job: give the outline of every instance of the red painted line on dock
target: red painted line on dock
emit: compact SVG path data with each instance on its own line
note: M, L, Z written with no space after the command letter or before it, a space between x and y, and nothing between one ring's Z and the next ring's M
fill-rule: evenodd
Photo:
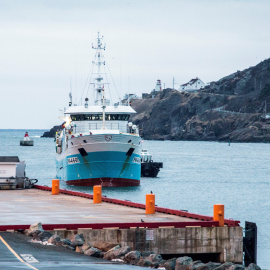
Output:
M157 213L158 212L173 215L189 218L196 219L199 221L205 221L210 222L210 221L214 222L213 217L204 215L201 215L179 210L175 210L167 208L160 207L156 207L155 209ZM145 204L137 203L123 200L108 198L103 196L102 199L103 202L111 203L125 206L143 209L145 209ZM82 197L84 198L93 199L93 195L81 192L72 191L70 190L61 189L58 191L62 194L63 194ZM229 226L230 227L240 226L240 221L236 220L229 219L225 219L224 221L225 225ZM38 189L47 191L51 191L52 189L51 187L38 185L34 185L33 187ZM161 226L175 226L173 225L158 225ZM197 226L197 221L196 223L192 222L194 226ZM118 225L115 227L119 227L119 223ZM136 227L134 224L132 227ZM186 225L189 226L193 226L191 225ZM161 223L164 224L166 223ZM215 226L217 225L212 225Z
M162 227L167 227L182 228L194 226L199 227L209 227L218 226L218 221L199 221L197 222L152 222L130 223L104 223L70 224L42 224L44 230L66 229L67 230L89 229L93 229L116 228L123 229L138 228L146 228L150 229ZM30 224L26 225L0 225L0 231L15 230L15 231L20 230L25 230L30 228Z

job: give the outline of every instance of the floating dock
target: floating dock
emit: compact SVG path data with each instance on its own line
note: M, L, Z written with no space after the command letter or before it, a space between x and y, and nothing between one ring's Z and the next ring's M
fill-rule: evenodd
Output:
M35 185L34 189L18 190L2 190L0 198L0 231L15 230L27 230L32 223L41 222L45 230L53 231L63 238L75 233L82 233L87 242L104 241L129 245L132 250L145 251L153 251L164 256L190 255L196 258L222 262L229 261L236 263L243 263L243 228L239 226L239 221L224 219L225 226L220 227L218 221L213 221L213 217L195 214L184 211L155 207L155 214L146 214L144 204L121 200L102 197L102 203L93 204L93 195L60 189L60 195L52 195L50 187Z

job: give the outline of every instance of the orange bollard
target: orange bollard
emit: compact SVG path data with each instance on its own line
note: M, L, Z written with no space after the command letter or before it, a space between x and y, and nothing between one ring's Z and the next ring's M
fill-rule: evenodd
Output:
M213 219L214 221L218 221L219 222L219 226L224 226L224 213L225 215L224 205L222 204L216 204L215 206L214 204L213 210L214 214Z
M101 203L102 201L102 187L99 185L97 185L93 187L93 203L95 204L97 203Z
M52 195L59 195L59 189L60 183L59 179L53 179L52 182Z
M146 194L146 214L155 214L155 195L153 194Z

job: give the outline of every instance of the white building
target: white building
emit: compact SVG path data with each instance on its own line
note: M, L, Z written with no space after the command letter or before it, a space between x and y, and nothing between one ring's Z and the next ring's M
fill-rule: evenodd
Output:
M161 91L162 91L161 80L157 80L156 86L155 89L156 92Z
M205 87L205 83L197 77L194 79L192 79L187 83L180 85L179 91L186 91L195 92Z
M125 100L138 99L139 99L138 95L134 94L124 94L126 95L122 98Z

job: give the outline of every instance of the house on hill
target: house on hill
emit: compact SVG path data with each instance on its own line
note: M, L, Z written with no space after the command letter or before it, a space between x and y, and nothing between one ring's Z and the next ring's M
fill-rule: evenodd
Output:
M193 79L192 79L187 83L180 85L179 91L184 91L195 92L205 87L205 83L200 79L197 77Z

